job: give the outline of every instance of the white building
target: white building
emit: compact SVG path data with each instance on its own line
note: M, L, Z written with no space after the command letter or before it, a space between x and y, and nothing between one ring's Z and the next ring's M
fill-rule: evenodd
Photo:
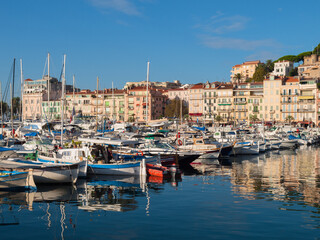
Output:
M290 71L294 68L294 63L290 61L279 61L274 64L274 72L273 70L272 75L277 76L289 76Z

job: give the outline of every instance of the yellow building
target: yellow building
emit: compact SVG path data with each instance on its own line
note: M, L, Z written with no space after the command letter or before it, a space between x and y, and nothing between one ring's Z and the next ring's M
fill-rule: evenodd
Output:
M193 120L194 120L201 118L202 120L203 112L203 92L204 84L200 83L193 86L188 89L189 99L189 117Z
M236 75L239 74L241 75L241 79L239 79L239 82L242 83L246 81L247 79L252 78L257 66L262 63L259 61L248 61L234 66L233 66L231 71L230 80L233 83L238 83L238 79L236 79Z
M217 115L218 115L222 118L224 122L228 122L233 120L233 89L234 89L233 85L223 83L219 85L216 90L217 96L217 108L216 112L213 113Z
M270 76L270 78L263 81L263 93L264 97L263 110L264 120L267 121L279 121L280 119L280 108L281 104L280 99L280 91L282 82L282 78L277 77L273 76Z
M298 98L300 90L299 81L300 80L296 77L288 77L283 80L280 91L281 93L281 118L280 120L284 122L289 119L287 118L291 115L291 120L289 121L297 121L298 119Z
M259 120L263 119L262 109L263 97L263 82L259 83L244 83L238 84L234 91L233 98L234 98L233 102L234 108L234 118L238 121L250 121L250 116L254 116Z
M217 101L217 94L216 90L221 83L219 82L215 82L211 83L207 82L204 87L203 91L204 107L204 118L206 122L210 122L214 121L216 114L218 104Z

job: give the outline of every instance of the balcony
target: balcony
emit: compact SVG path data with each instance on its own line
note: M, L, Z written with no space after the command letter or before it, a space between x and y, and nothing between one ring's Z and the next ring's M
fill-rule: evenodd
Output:
M289 93L291 94L287 93L280 93L281 96L299 96L299 93Z
M226 106L224 105L228 106L232 104L230 103L225 102L223 103L218 103L219 106Z
M301 99L299 99L299 103L307 103L314 104L315 102L314 98L313 100Z
M254 114L255 113L259 113L259 110L255 109L253 109Z
M239 102L234 102L234 105L244 105L248 103L245 101L237 101Z
M287 113L297 113L297 111L293 110L282 110L281 108L280 112Z
M274 114L275 112L275 110L270 110L270 114Z
M238 112L247 112L249 110L245 109L236 109L233 111Z
M232 112L232 109L217 109L218 112L225 112L229 113Z
M298 112L315 112L315 109L299 108L301 109L298 109Z
M302 100L314 100L315 98L315 96L313 95L302 95L297 98L301 101Z

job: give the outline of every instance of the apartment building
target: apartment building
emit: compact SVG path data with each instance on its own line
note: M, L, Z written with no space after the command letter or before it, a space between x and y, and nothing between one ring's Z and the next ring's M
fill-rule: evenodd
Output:
M302 77L311 78L319 78L320 76L320 56L316 54L313 54L309 56L305 56L304 58L303 65L302 63L299 67L298 65L298 75Z
M165 105L167 100L167 96L165 95L163 90L151 87L147 89L146 87L135 87L127 90L127 101L126 105L128 110L125 114L124 119L126 121L133 121L142 122L149 121L157 119L164 117Z
M271 74L270 78L264 80L263 83L263 93L264 97L263 108L263 112L264 120L267 121L280 121L280 108L281 104L280 99L280 91L282 83L282 78L273 76Z
M290 71L294 68L294 63L290 61L285 61L279 61L275 63L274 64L274 70L271 74L271 75L278 76L289 76Z
M189 116L191 119L192 120L196 120L200 118L202 119L204 109L203 106L203 94L204 84L200 83L194 85L188 89L189 101Z
M281 116L280 121L286 122L290 118L292 119L289 121L298 121L298 103L299 99L298 98L300 94L300 81L298 77L288 77L284 79L283 80L280 91L281 97Z
M318 118L317 115L316 102L317 84L317 80L315 79L300 79L300 94L298 97L299 102L298 103L298 122L306 124L312 122L312 123L316 123Z
M257 66L262 63L259 61L249 61L233 66L231 71L230 80L233 83L237 83L238 81L238 79L236 79L237 74L239 74L241 75L241 79L239 79L240 84L241 83L244 83L247 79L252 78Z
M207 82L204 86L203 93L204 107L203 111L204 117L205 122L214 122L214 120L217 115L217 111L218 103L217 98L218 96L216 90L221 83L219 82L215 82L211 83Z
M127 101L127 94L125 90L113 89L105 89L104 92L104 100L105 116L109 119L111 119L117 121L124 121L125 119L125 112Z
M233 94L234 86L230 84L223 83L218 86L216 90L217 96L217 112L216 112L218 116L222 117L223 121L225 122L229 122L235 119L235 113L233 107Z

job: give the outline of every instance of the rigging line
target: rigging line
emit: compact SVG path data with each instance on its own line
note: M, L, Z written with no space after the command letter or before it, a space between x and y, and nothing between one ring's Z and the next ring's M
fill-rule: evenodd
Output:
M62 76L63 74L64 64L63 62L61 72L59 78L59 82L61 82ZM65 76L64 75L64 77L65 77Z
M5 99L7 101L8 99L7 98L9 90L10 84L12 79L13 67L13 62L9 73L9 74L5 88L5 90L2 98L2 102L4 102ZM11 102L10 100L9 102Z
M46 70L48 58L47 56L46 59L45 64L42 76L42 80L44 77L44 75Z

